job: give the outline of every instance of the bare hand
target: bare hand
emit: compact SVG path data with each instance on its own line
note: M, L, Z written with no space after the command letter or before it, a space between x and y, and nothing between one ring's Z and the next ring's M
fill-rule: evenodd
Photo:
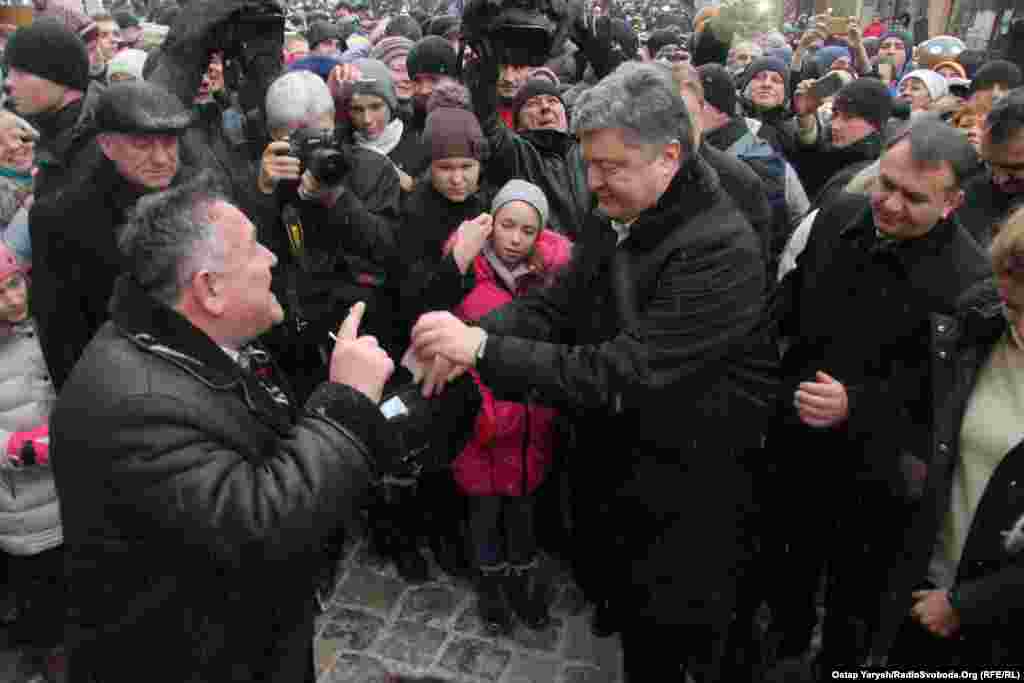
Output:
M396 169L399 176L400 184L401 189L405 192L412 192L415 188L416 184L416 180L411 176L402 170L397 168Z
M330 361L329 375L330 381L350 386L366 396L376 404L380 402L384 386L394 371L394 363L384 350L380 348L376 338L369 336L358 337L359 328L365 309L365 303L359 302L352 306L348 315L339 328L337 339Z
M449 312L431 312L421 316L414 326L412 332L412 347L419 358L432 358L437 355L441 355L457 365L471 366L475 364L477 351L486 334L481 328L467 325Z
M815 382L802 382L795 393L794 402L801 420L806 424L813 427L832 427L846 420L849 415L848 397L845 386L824 372L818 371Z
M483 213L475 219L463 222L458 229L455 242L452 250L455 261L461 273L465 274L486 243L493 229L493 220L491 214Z
M299 178L301 163L299 159L289 156L290 144L286 141L276 141L268 144L262 156L261 167L258 183L260 191L265 194L272 194L277 183L282 180L295 180Z
M915 603L911 610L911 616L934 635L945 638L949 638L959 630L960 624L959 615L949 602L948 591L944 590L931 590L915 591L912 595Z
M849 17L848 22L847 37L851 47L857 47L861 45L863 40L862 32L859 21L856 17Z
M819 100L811 94L811 87L815 84L815 79L807 79L799 83L794 93L793 105L794 111L797 116L808 116L813 114L820 104Z
M441 394L445 385L455 380L468 370L468 366L456 365L443 356L437 355L427 363L428 369L422 384L422 395L427 398Z

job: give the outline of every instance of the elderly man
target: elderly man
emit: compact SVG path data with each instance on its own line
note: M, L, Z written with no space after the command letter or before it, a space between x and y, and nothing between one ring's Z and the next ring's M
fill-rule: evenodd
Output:
M919 499L928 467L925 447L933 420L930 391L935 356L930 353L929 315L956 313L965 293L992 276L988 258L953 215L963 200L962 182L976 170L977 156L965 137L939 121L921 120L895 142L881 158L878 180L870 196L844 195L818 213L806 248L776 294L776 320L789 348L782 362L786 392L776 439L780 453L776 526L788 531L787 571L776 587L781 657L803 655L817 619L816 600L824 564L830 575L821 663L825 670L860 660L877 616L873 611L891 557L902 553L902 530ZM784 456L794 453L829 454L829 486L805 486L806 464Z
M55 385L60 387L93 334L107 318L107 306L115 278L122 269L114 234L141 195L169 187L179 173L178 140L192 120L189 112L176 97L150 82L138 81L113 84L102 95L95 112L96 143L99 157L61 191L36 199L30 214L30 229L34 262L33 305L45 357Z
M428 313L413 329L414 348L422 356L474 367L497 396L526 397L574 415L578 443L572 457L576 577L591 599L618 615L629 681L678 681L683 667L698 681L719 681L721 638L731 618L736 576L743 563L743 539L749 476L739 462L743 451L756 444L757 408L740 399L736 362L772 352L752 331L761 313L764 277L757 235L721 189L715 172L695 153L690 118L669 73L659 66L629 62L580 97L574 123L587 164L589 185L600 205L582 229L568 274L544 293L517 299L470 328L448 313ZM697 554L681 566L680 552Z
M386 472L398 453L377 405L394 364L372 338L357 336L363 306L357 305L342 324L330 360L330 377L304 406L295 402L268 355L252 341L282 319L282 309L270 289L273 254L257 241L255 226L224 197L209 190L209 177L143 199L118 240L127 265L112 297L112 320L101 328L61 393L51 424L52 451L65 525L71 610L66 636L71 681L137 682L140 669L153 681L314 681L312 644L314 633L313 583L322 539L352 517L369 484L372 470Z

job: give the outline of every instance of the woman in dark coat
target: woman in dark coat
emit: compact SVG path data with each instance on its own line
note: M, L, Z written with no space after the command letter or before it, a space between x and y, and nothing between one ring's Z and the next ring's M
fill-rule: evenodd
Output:
M1024 210L1016 211L997 234L991 248L999 299L989 285L974 289L957 316L933 316L931 333L933 350L935 422L919 511L905 535L906 561L894 566L882 606L885 616L872 650L876 663L922 666L994 666L1020 663L1018 635L1024 622L1024 415Z

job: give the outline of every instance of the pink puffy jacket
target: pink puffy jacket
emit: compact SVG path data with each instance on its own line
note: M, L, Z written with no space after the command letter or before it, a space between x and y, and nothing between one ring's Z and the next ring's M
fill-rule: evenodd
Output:
M509 401L497 401L474 372L474 378L481 389L483 400L473 437L453 463L454 478L463 494L479 496L518 496L524 493L523 463L526 462L526 489L531 493L539 486L552 459L554 448L554 423L555 411L549 408ZM538 237L535 247L541 265L532 272L519 278L516 292L511 292L495 274L485 256L481 254L474 260L475 286L454 311L457 316L466 321L476 321L491 311L539 286L548 284L556 272L568 263L571 253L571 242L562 235L546 229ZM529 429L525 457L523 451L525 431L528 423Z

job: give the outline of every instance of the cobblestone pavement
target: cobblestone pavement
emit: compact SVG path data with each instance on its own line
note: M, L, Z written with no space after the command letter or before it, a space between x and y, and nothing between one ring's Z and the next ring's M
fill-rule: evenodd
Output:
M543 631L532 631L520 625L510 637L487 638L475 608L475 595L468 581L447 577L433 565L433 580L421 585L405 584L388 562L369 554L362 543L350 548L342 564L339 581L328 610L320 618L316 648L319 683L385 683L388 673L430 675L454 683L617 683L621 681L621 653L617 637L599 639L592 636L579 592L550 561L542 568L551 585L553 624Z

